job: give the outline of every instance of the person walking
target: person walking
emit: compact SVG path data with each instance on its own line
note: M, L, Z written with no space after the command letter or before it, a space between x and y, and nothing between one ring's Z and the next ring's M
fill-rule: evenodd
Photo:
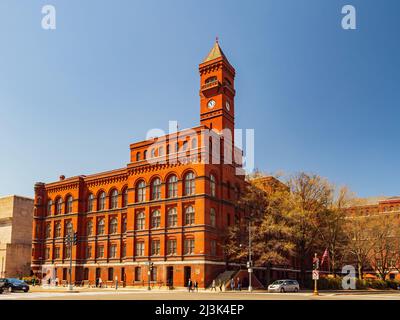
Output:
M191 292L192 288L192 280L189 278L187 286L188 286L188 292Z
M219 286L220 292L222 292L222 288L223 284L221 280L219 280Z
M196 279L194 282L194 289L193 292L195 289L197 293L198 291L198 283Z
M240 291L241 291L241 281L239 277L237 279L237 290Z
M98 282L100 288L102 288L102 281L101 277L99 277Z
M216 283L215 278L212 282L211 291L214 291L212 290L216 291Z
M118 276L115 276L115 290L119 289L118 288Z
M232 278L230 282L231 291L234 291L235 289L235 282L233 278Z
M60 278L56 277L55 282L55 286L58 287L59 283L59 279Z

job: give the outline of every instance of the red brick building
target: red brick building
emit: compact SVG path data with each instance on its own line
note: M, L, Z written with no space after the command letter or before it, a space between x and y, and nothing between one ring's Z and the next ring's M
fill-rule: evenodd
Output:
M200 126L148 140L130 144L130 162L123 168L87 176L83 175L69 178L61 176L59 181L50 183L36 183L35 188L35 207L33 229L32 271L40 276L44 267L54 268L59 281L67 281L69 262L72 254L72 277L74 282L89 281L94 283L100 276L103 282L112 281L117 277L127 285L147 285L148 280L161 285L185 286L189 278L198 281L200 287L208 286L216 276L225 270L224 254L221 246L222 234L227 227L242 218L236 203L245 183L241 168L241 151L234 147L233 137L235 105L235 71L216 42L206 59L199 65L200 79ZM70 249L65 240L67 235L77 232L77 244Z

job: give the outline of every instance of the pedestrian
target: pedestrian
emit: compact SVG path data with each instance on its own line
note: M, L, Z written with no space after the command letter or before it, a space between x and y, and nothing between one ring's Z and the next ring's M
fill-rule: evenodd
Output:
M230 282L230 286L232 291L236 290L235 289L235 282L233 278L232 278Z
M222 289L223 284L221 280L219 280L219 286L220 291L221 293Z
M212 290L216 291L216 283L215 278L212 282L211 291L214 291Z
M196 279L194 282L194 289L193 292L195 289L197 293L198 291L198 283Z
M99 277L98 282L100 288L102 288L102 281L101 277Z
M192 281L189 277L188 282L188 292L191 292L192 288Z
M118 287L118 278L119 277L115 276L115 288L117 291Z
M60 278L56 277L55 282L55 286L58 287L59 283L59 279Z
M241 291L241 282L239 276L237 279L237 290L240 291Z

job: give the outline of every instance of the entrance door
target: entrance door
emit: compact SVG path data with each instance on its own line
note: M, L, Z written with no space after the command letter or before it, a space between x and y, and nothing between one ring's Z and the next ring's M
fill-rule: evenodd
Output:
M99 277L100 279L101 273L101 269L100 268L96 268L96 279L97 281Z
M167 267L167 286L171 286L172 288L173 284L173 268L174 267L171 266Z
M188 280L191 279L191 267L187 266L185 266L184 269L184 285L186 288L188 284Z

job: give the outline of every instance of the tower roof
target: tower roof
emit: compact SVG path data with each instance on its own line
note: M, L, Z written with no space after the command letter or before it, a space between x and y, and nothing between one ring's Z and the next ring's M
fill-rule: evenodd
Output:
M220 46L219 47L218 37L213 47L207 56L204 60L203 63L216 59L222 57L226 59L227 61L227 59Z

